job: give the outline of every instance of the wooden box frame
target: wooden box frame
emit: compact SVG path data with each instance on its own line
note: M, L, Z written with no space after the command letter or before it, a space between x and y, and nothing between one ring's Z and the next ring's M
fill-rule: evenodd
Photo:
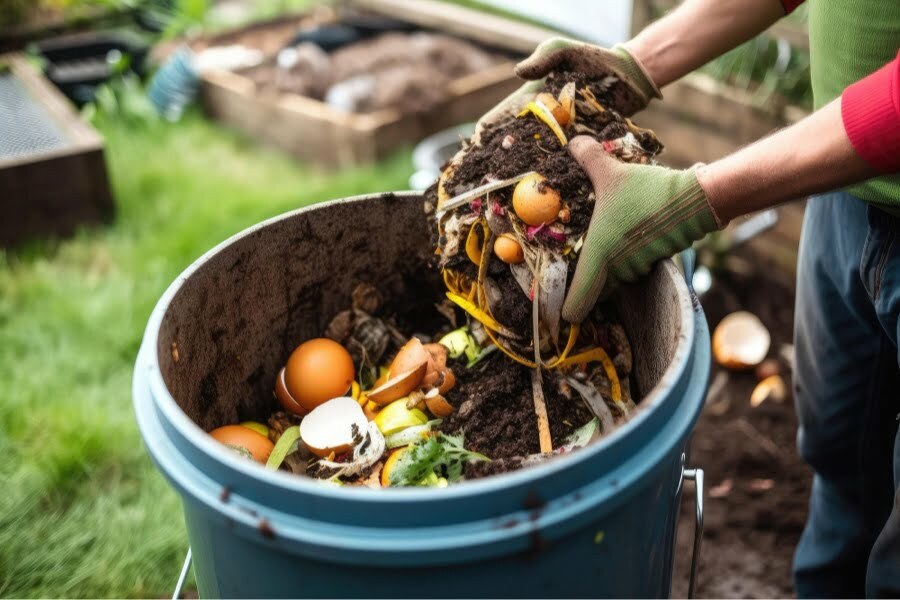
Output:
M110 221L115 211L104 158L104 145L101 136L83 120L67 99L20 54L0 55L0 64L9 69L35 101L46 111L66 140L66 146L9 158L0 158L0 247L16 245L28 239L51 235L66 236L73 234L80 224Z
M523 83L513 73L514 62L509 60L488 69L451 82L445 102L422 114L404 114L396 110L385 110L364 114L356 114L339 111L318 100L295 94L258 94L255 83L238 73L220 71L203 73L201 92L203 106L208 115L265 143L286 151L299 159L328 167L344 167L373 162L386 156L401 146L415 143L428 135L463 122L475 120ZM357 0L353 6L397 18L420 26L465 38L494 48L524 55L553 33L547 30L445 3L428 0L418 0L413 6L400 0Z

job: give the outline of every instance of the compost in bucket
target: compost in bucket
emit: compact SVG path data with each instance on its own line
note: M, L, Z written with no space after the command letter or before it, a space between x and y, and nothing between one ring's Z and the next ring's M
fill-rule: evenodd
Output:
M553 72L523 110L476 134L443 170L440 180L425 193L425 210L433 229L433 264L445 289L421 289L412 302L436 307L438 316L416 320L397 314L397 299L383 298L378 288L361 282L318 339L307 340L296 348L272 384L280 409L266 423L244 423L252 449L230 438L222 442L267 466L341 485L441 487L469 479L506 472L560 457L605 436L633 412L631 345L611 303L600 302L582 324L567 324L561 317L562 306L594 207L593 186L565 147L570 136L588 135L602 142L604 149L622 161L648 163L663 149L655 135L622 117L622 83L612 75L595 81L575 72ZM267 438L275 444L261 461L259 438Z

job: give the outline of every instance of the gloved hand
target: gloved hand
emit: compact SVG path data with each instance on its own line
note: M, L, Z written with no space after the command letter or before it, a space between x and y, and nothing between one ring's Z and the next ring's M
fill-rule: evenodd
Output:
M657 260L668 257L690 246L692 242L724 226L716 216L697 178L696 167L688 170L675 170L664 167L623 163L608 155L597 141L587 136L578 136L568 143L569 150L589 176L595 191L595 207L586 237L579 256L573 280L567 294L562 312L563 318L572 323L582 322L591 310L608 281L629 282L648 272Z
M494 125L515 117L537 94L543 86L543 79L553 70L574 70L596 78L612 74L624 82L625 96L622 100L622 112L627 117L646 107L652 98L662 98L660 91L637 60L620 45L609 50L585 43L560 37L554 37L541 43L530 56L516 66L516 74L527 82L482 117L476 125L474 141L480 143L481 136Z

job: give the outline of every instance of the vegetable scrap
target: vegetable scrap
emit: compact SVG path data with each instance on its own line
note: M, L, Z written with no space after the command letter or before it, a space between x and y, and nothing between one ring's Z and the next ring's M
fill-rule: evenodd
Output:
M547 416L545 388L551 375L557 375L585 401L607 430L612 426L614 414L627 417L634 402L623 400L621 379L596 327L615 320L609 305L600 305L581 326L564 322L561 315L566 292L585 239L595 201L592 183L565 147L572 136L587 135L601 142L604 151L625 162L651 163L663 147L652 131L639 127L618 112L619 80L612 76L593 81L578 73L556 72L548 76L541 91L516 116L490 126L466 144L444 169L438 182L426 192L426 211L432 220L438 268L442 270L448 298L466 312L470 322L480 325L493 344L512 360L532 370L532 395L541 453L548 454L555 448ZM617 344L628 347L623 328L616 326ZM572 374L591 365L590 373L579 382ZM625 360L630 373L630 350Z
M377 287L361 282L351 295L349 308L335 314L321 336L298 345L272 383L276 410L266 423L233 425L250 437L227 437L221 441L241 454L278 469L333 485L371 487L441 487L556 460L603 438L629 418L635 408L631 382L633 359L629 340L611 301L600 302L583 324L566 323L560 313L594 207L593 186L565 147L571 137L587 134L601 141L605 150L623 161L650 163L663 148L652 132L638 127L618 112L619 81L610 77L594 81L576 73L561 72L548 75L544 89L522 111L467 142L426 195L426 210L434 234L434 266L440 280L434 288L417 290L417 303L435 306L436 318L413 323L400 318ZM264 449L255 444L261 440L270 444Z

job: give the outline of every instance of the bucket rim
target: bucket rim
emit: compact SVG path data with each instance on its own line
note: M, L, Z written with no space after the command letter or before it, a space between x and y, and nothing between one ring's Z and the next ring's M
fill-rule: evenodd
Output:
M374 490L361 486L329 486L315 480L279 471L271 471L254 462L244 459L215 441L181 409L167 387L158 364L158 347L160 326L171 303L186 282L220 252L227 247L276 223L309 212L327 209L334 206L388 197L403 199L422 198L422 193L413 191L362 194L313 204L268 218L228 237L195 260L176 277L161 296L150 315L138 356L136 369L145 369L152 401L172 428L198 451L240 475L290 492L343 501L362 501L390 505L410 502L449 501L499 492L512 486L521 485L568 470L592 460L640 427L667 396L667 391L683 378L690 367L692 350L695 343L697 317L689 290L682 275L669 258L657 265L675 282L682 328L673 357L659 381L640 402L628 421L590 445L568 455L562 460L552 460L527 468L470 481L465 481L437 490L429 488L384 488ZM141 357L148 362L141 366Z

